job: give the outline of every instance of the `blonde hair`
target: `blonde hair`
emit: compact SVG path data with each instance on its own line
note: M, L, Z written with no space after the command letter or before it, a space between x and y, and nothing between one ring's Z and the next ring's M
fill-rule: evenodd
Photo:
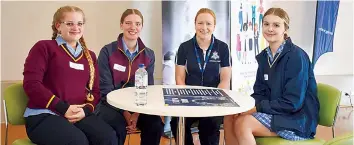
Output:
M271 8L269 9L265 12L264 17L268 15L274 15L279 17L284 20L285 31L286 30L290 29L289 28L290 19L288 15L285 10L284 10L280 8ZM288 34L285 33L284 35L284 39L288 38ZM263 20L264 20L263 18L262 22L263 24Z
M73 6L62 6L64 7L60 7L55 13L53 17L52 26L51 26L53 31L52 38L52 40L56 39L57 35L58 35L58 31L56 27L56 24L61 22L61 21L64 17L64 13L69 12L79 12L82 14L84 23L85 23L85 16L83 12L80 8ZM91 92L93 87L95 74L95 70L93 62L93 60L87 47L84 39L83 36L79 39L80 44L82 45L84 54L89 64L90 74L89 87L88 85L89 92L86 99L91 102L94 100L94 97Z
M201 8L197 13L195 17L195 24L197 19L197 18L200 14L204 13L208 13L208 14L212 15L212 16L214 19L214 25L216 25L216 15L215 14L211 9L207 8Z
M136 15L140 16L140 17L142 20L142 26L144 21L142 13L138 10L136 9L126 9L123 13L120 20L120 23L123 24L125 18L130 15L132 14L136 14Z

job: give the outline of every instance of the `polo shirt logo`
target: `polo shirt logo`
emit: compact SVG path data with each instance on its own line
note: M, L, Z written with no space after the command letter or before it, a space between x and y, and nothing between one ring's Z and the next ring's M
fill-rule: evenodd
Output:
M214 62L220 62L219 58L220 60L220 58L217 51L215 51L212 53L211 60L209 61Z

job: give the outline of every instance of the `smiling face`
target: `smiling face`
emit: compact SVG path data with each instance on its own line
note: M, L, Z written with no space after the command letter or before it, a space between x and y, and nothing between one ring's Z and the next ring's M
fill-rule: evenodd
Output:
M135 14L129 14L129 15L125 17L123 21L120 25L121 30L123 30L123 36L128 40L137 40L140 35L140 33L142 29L143 25L142 23L142 19L139 15Z
M279 8L269 8L264 15L263 19L262 28L262 33L264 37L268 42L269 43L281 42L285 40L288 36L289 24L290 20L288 15L283 9Z
M60 21L56 22L56 28L65 41L69 42L67 43L77 42L83 36L84 28L84 17L82 12L63 12Z
M279 41L283 41L284 39L284 34L287 33L287 29L286 31L285 26L284 20L279 17L275 15L271 14L264 17L263 24L263 35L266 40L270 43L278 42Z
M202 13L197 16L195 24L196 36L200 39L204 40L207 39L211 39L211 37L214 31L215 27L214 18L211 14L207 13Z

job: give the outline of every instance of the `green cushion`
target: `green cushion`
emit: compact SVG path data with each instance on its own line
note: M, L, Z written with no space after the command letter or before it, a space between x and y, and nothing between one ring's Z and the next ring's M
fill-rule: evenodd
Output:
M37 145L33 143L27 138L28 139L19 139L13 142L12 145Z
M317 89L318 97L320 105L319 120L319 124L325 126L329 127L333 126L337 111L338 106L340 101L341 93L337 88L331 86L326 84L318 83L317 85ZM297 145L295 144L308 145L320 145L324 144L324 142L326 141L317 139L302 141L291 141L283 139L279 137L264 137L258 138L257 136L256 142L257 140L257 145L287 145L292 144Z
M27 106L28 98L24 91L22 84L23 83L17 83L19 84L15 84L8 87L4 90L4 99L6 103L6 107L8 120L10 124L15 125L21 125L25 124L25 121L23 116L26 106Z
M337 111L337 108L340 102L341 94L341 92L336 88L326 84L318 83L317 86L318 92L318 97L320 105L319 120L318 124L329 127L333 126Z
M326 142L324 145L353 145L353 133L349 133L351 134L347 134L339 136L338 136Z
M291 141L283 139L279 137L257 137L256 139L257 145L322 145L326 142L323 140L315 139L311 140L299 141Z

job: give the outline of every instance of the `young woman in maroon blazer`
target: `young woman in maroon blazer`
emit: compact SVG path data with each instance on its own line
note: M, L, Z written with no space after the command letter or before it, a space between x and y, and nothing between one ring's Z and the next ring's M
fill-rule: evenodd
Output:
M83 37L85 18L83 11L79 8L74 6L65 6L58 9L54 15L52 25L53 33L52 40L40 40L31 49L25 62L23 75L24 75L23 87L29 99L28 105L24 114L26 121L26 129L29 139L36 144L45 145L114 145L118 143L115 132L111 127L92 113L100 98L99 87L99 77L95 54L87 48Z

